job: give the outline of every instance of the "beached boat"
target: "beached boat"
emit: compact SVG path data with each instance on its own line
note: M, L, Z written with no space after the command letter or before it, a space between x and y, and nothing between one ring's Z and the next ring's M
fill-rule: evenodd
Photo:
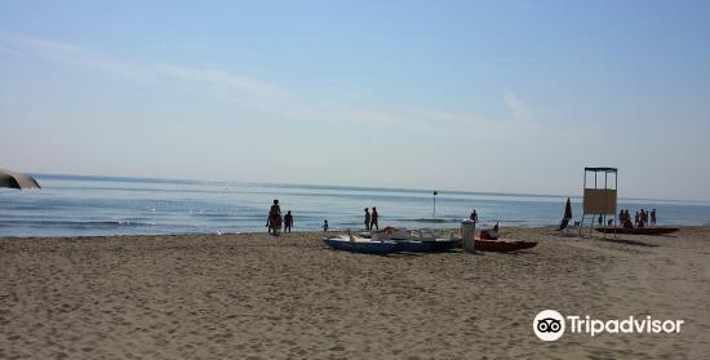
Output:
M638 227L634 228L614 227L597 227L596 231L604 233L628 234L633 235L660 235L667 234L675 232L679 230L679 228L669 227Z
M346 251L356 253L370 254L385 255L394 252L397 245L397 243L390 241L373 240L355 236L340 235L338 236L328 237L323 239L324 244L332 249Z
M380 231L375 231L368 233L370 238L380 240L407 240L430 241L438 241L451 239L455 239L454 231L444 232L441 230L426 228L410 229L402 227L398 228L394 227L387 227Z
M527 249L537 246L537 242L506 239L489 240L485 239L475 238L475 250L479 251L498 252L508 252Z
M372 233L372 240L394 241L397 245L394 251L401 252L438 252L450 250L458 247L459 241L458 237L454 236L453 232L448 234L443 234L437 231L430 229L414 229L410 230L405 228L387 228L382 231Z
M396 245L395 250L397 252L441 252L451 250L459 246L459 240L439 239L431 241L409 240L395 240Z

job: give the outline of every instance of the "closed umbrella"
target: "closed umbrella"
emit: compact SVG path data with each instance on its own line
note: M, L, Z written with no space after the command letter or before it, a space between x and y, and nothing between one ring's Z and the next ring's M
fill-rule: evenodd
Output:
M4 187L17 189L34 188L42 188L38 183L32 176L28 174L10 171L8 170L0 169L0 187Z
M570 219L573 217L572 212L572 208L570 198L568 198L566 203L564 215L563 219Z

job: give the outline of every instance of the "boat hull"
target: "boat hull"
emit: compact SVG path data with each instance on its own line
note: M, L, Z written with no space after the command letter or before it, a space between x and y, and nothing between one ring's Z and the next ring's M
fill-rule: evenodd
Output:
M667 234L675 232L679 230L679 228L665 227L652 227L634 228L612 227L608 227L606 228L595 228L596 231L603 233L630 234L628 235L660 235Z
M441 252L450 250L456 248L458 245L458 240L434 241L425 241L408 240L404 241L396 241L396 246L395 251L400 252Z
M358 241L353 242L338 238L324 238L323 240L324 244L332 249L356 253L381 255L385 255L394 252L397 244L393 242Z

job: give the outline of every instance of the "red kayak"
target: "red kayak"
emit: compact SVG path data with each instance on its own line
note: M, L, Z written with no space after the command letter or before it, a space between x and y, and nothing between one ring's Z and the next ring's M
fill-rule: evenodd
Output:
M537 245L537 242L524 241L516 240L505 239L491 240L486 240L478 238L475 238L475 250L495 252L509 252L513 251L526 249L531 248Z

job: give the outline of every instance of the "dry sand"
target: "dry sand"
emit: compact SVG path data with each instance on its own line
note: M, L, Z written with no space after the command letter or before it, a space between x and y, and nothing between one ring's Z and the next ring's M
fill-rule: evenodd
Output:
M593 238L568 238L551 235L552 229L532 229L503 229L507 237L540 241L536 248L513 254L480 253L472 256L458 251L436 254L369 256L327 250L320 242L321 233L296 233L274 238L264 234L136 237L0 239L0 358L69 359L272 359L301 358L394 359L549 358L612 359L620 358L699 359L710 354L710 228L685 228L675 235L658 237L622 236L618 242ZM532 332L532 318L541 310L550 308L567 315L591 315L599 320L650 315L657 319L685 319L681 334L605 334L594 337L567 333L557 342L543 343Z

